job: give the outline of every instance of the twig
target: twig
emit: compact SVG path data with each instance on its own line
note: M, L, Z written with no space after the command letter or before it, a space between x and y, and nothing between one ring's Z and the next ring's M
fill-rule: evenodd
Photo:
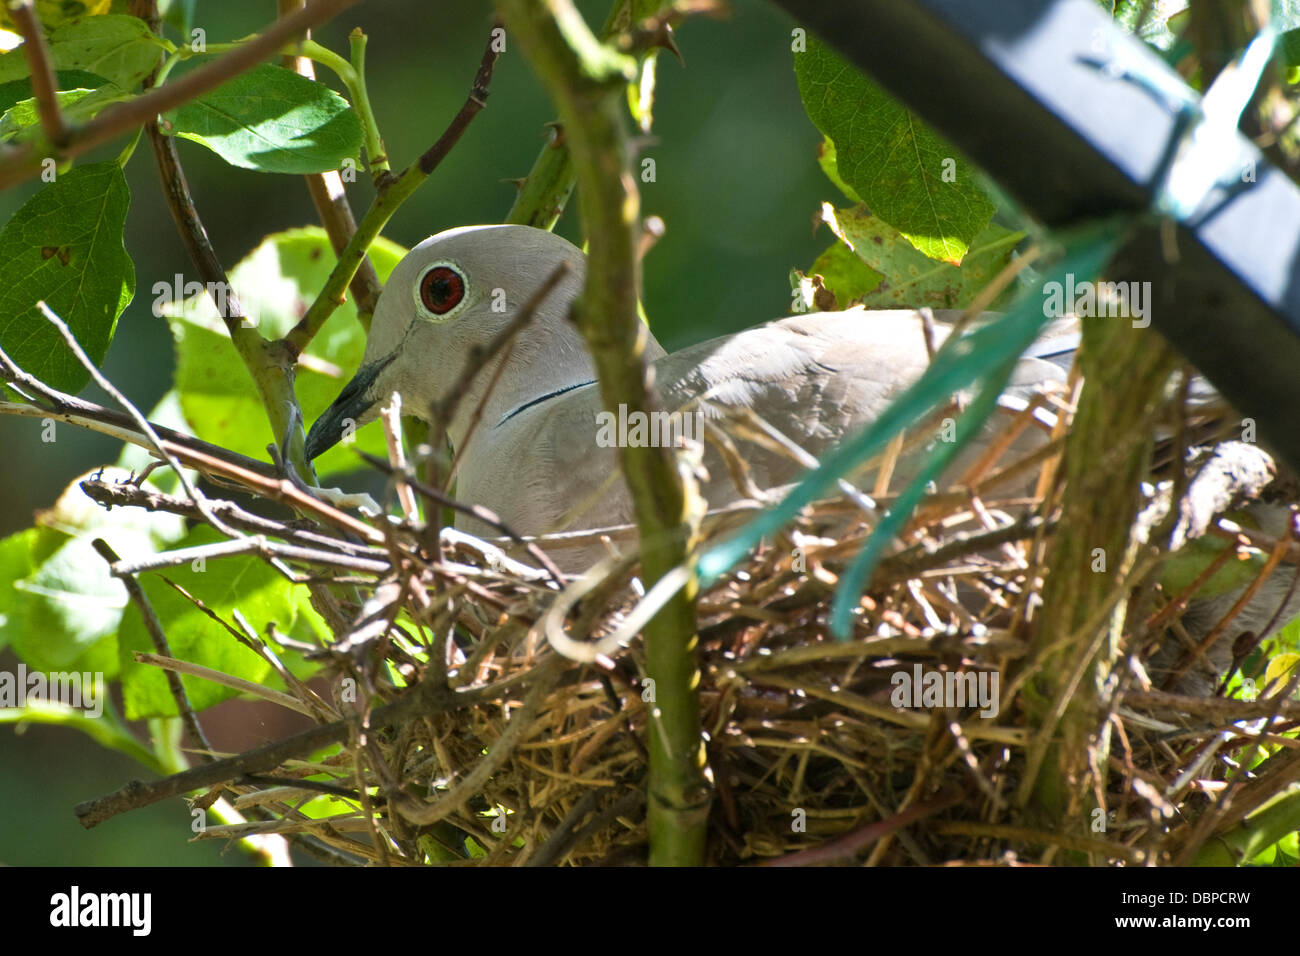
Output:
M135 779L113 793L78 805L74 810L81 824L88 829L121 813L153 804L165 799L230 781L246 774L272 770L287 760L305 755L322 747L346 741L350 734L362 726L363 715L357 714L347 718L311 728L234 757L216 761L148 784ZM436 687L425 687L422 683L391 703L378 708L370 715L369 725L372 731L401 722L415 715L429 716L467 706L478 698L466 694L456 695Z
M827 841L819 846L763 861L759 866L772 867L788 867L827 864L853 857L863 849L885 836L963 801L964 797L958 790L950 790L939 794L928 800L912 804L890 817L860 827L848 833Z
M205 760L215 761L215 751L203 731L178 673L168 670L166 674L167 683L181 719L194 742L199 747ZM133 575L119 575L128 593L140 612L146 628L158 654L168 658L175 658L167 638L148 598L138 580ZM122 562L119 556L101 537L92 540L92 546L111 568Z
M592 811L602 795L599 790L592 790L576 804L539 850L525 865L531 867L554 866L592 835L601 831L619 817L631 813L643 799L642 790L633 788L602 810L580 829L575 829L585 816Z
M356 224L340 174L336 171L304 175L309 194L336 256L340 256L356 231ZM382 287L369 256L363 258L349 286L363 325L368 328L366 317L373 314ZM285 55L283 64L309 79L315 79L315 68L311 59L304 56ZM306 0L279 0L279 10L282 17L302 7Z
M1236 722L1275 717L1280 714L1290 719L1300 718L1300 702L1289 700L1282 694L1250 701L1213 697L1199 697L1174 694L1162 691L1125 690L1121 701L1126 707L1147 712L1186 715L1203 715L1212 719Z
M418 504L414 493L403 477L410 469L401 440L401 420L402 404L400 392L393 392L389 402L381 407L380 415L390 462L393 467L393 475L397 480L397 489L398 501L407 520L419 518ZM436 539L429 547L430 554L436 553ZM436 522L430 522L430 526L436 526Z
M20 4L9 4L10 15L24 41L22 46L31 76L32 90L44 134L53 146L61 148L65 143L69 134L56 97L57 84L47 43L31 0L21 0Z
M84 125L70 131L60 152L62 158L72 158L145 123L157 116L190 101L247 71L281 50L295 35L333 17L360 0L315 0L302 9L274 23L264 32L211 62L137 98L108 108ZM13 151L0 165L0 190L35 176L41 169L40 152L30 144Z
M233 342L243 358L250 339L259 340L261 335L244 323L244 313L227 273L218 258L195 206L176 148L174 138L162 134L155 119L145 123L145 130L155 153L165 200L186 249Z
M397 209L429 175L422 165L430 155L435 164L441 160L463 133L470 120L481 110L499 53L493 49L497 38L490 37L467 102L438 143L396 177L382 181L375 199L339 258L327 281L305 315L281 341L292 356L299 356L342 300L344 290L348 287L369 248ZM442 152L435 152L444 140L449 140ZM454 137L448 139L448 135L459 123L459 128ZM469 101L478 100L479 104L471 109Z
M383 548L355 543L302 527L307 521L283 522L247 511L234 502L221 499L209 499L209 507L231 525L255 535L271 535L295 541L306 546L332 548L355 556L382 557L387 553ZM137 484L113 482L91 478L81 482L80 487L89 498L106 507L136 507L175 514L191 519L201 519L202 515L189 500L141 487Z
M277 558L302 561L366 573L383 574L390 570L389 562L349 556L327 551L284 544L266 539L262 534L153 554L133 562L121 562L113 566L113 573L120 576L131 575L189 563L193 561L243 555L253 553L266 559Z
M502 534L523 547L550 575L555 584L562 589L565 585L563 574L549 557L532 540L527 540L499 518L495 513L479 505L467 504L454 499L420 481L411 473L400 478L421 495L442 506L449 507L468 515L499 530ZM390 475L394 474L393 466L386 460L358 450L358 454L368 463Z
M509 353L516 335L535 315L541 304L569 271L568 263L560 262L522 306L510 322L487 343L471 348L459 376L451 386L444 391L443 398L432 408L433 417L442 434L430 437L436 446L450 426L451 420L462 397L467 394L474 379L498 353L505 353L495 369L492 378L479 401L461 444L457 450L446 480L450 482L482 416L482 411L500 378L509 359Z
M20 389L25 389L47 402L47 407L38 404L24 405L0 401L0 412L31 417L49 417L115 437L152 451L153 447L146 433L140 430L134 417L124 412L118 412L54 389L23 370L0 347L0 379ZM162 437L168 445L196 451L212 459L219 459L245 471L269 478L278 476L268 464L163 426L149 422L155 434Z
M558 678L562 663L559 657L549 657L532 669L528 676L532 686L525 696L522 705L512 712L505 727L479 762L452 787L433 802L424 802L408 795L403 790L389 791L392 808L414 824L430 825L444 819L459 809L469 800L482 792L483 786L509 757L525 733L531 728L547 692L552 688Z
M141 431L148 436L154 451L166 460L175 472L183 488L210 524L231 538L243 538L242 534L224 523L208 509L206 499L192 483L174 456L163 447L163 443L146 418L99 370L90 360L66 324L41 300L35 304L48 321L55 327L75 356L88 371L99 386L119 403L131 416Z
M291 695L266 687L259 683L238 678L214 669L176 658L169 652L160 650L158 654L135 652L134 659L138 663L159 668L167 674L169 682L180 686L180 675L184 674L232 689L311 717L316 716L310 707Z
M485 106L495 65L500 54L496 47L496 37L492 36L486 46L470 92L464 104L436 142L420 156L415 165L426 176L430 175L449 153L459 140L474 118ZM502 25L498 19L493 24L493 32Z
M1265 582L1269 580L1287 552L1290 542L1288 535L1280 537L1259 572L1223 616L1189 654L1185 655L1174 673L1165 683L1166 689L1172 689L1218 640L1232 621L1254 598ZM1285 609L1286 595L1279 609Z
M286 457L300 473L312 474L303 450L303 443L293 427L298 400L292 384L292 363L281 350L269 344L247 320L234 288L212 245L193 200L173 137L162 135L155 117L151 117L144 126L155 155L166 201L181 238L241 360L253 381L263 404L273 432L278 438L283 436L290 452ZM145 89L151 87L157 74L157 69L145 80ZM156 14L156 3L146 0L149 13Z
M136 416L116 412L52 389L20 368L0 348L0 379L26 387L52 404L54 409L0 402L0 412L35 417L49 417L103 432L153 451L159 447L158 438L162 435L160 456L176 467L169 455L191 468L236 482L271 500L286 502L297 510L309 513L368 542L379 544L384 538L379 531L310 494L303 492L265 463L254 460L165 427L146 422L147 430L141 429ZM203 506L196 506L206 518Z

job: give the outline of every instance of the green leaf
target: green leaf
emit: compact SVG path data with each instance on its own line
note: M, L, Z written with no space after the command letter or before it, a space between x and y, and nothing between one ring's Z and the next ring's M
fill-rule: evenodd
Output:
M1300 66L1300 29L1293 29L1285 32L1281 35L1279 44L1285 66L1290 67Z
M177 290L174 283L158 282L153 288L155 310L169 317L176 344L176 382L185 416L198 437L250 456L264 460L266 445L275 442L261 401L209 297L198 293L198 283ZM281 338L297 323L324 284L337 259L323 230L316 227L273 234L230 272L230 280L247 315L267 339ZM306 422L311 423L329 405L358 366L365 349L365 332L356 318L355 306L350 300L342 305L310 344L297 370L296 389ZM370 257L381 280L385 280L406 250L382 238L371 247ZM315 461L319 475L356 469L360 460L349 447L336 447ZM385 454L381 429L374 422L356 433L357 446L373 454Z
M61 91L77 89L96 89L109 83L106 79L95 74L80 70L57 71L56 78L57 88ZM25 77L21 79L0 83L0 113L5 112L21 101L33 98L33 92L30 78Z
M963 261L972 240L988 226L995 206L973 180L973 166L953 148L885 92L819 42L809 37L806 52L795 52L795 71L806 112L820 131L834 142L838 175L868 205L874 214L904 235L920 251L931 258L957 265Z
M1010 231L996 224L990 224L971 241L967 257L960 266L936 261L918 252L893 228L861 207L836 211L824 206L823 217L846 246L873 271L882 275L883 280L867 292L853 298L872 308L961 308L969 305L1007 263L1024 233ZM843 305L849 302L827 281Z
M229 623L237 607L259 632L271 620L284 632L291 632L297 607L296 589L258 556L237 555L180 565L140 576L139 581L163 627L173 656L252 682L263 683L271 667L162 579L168 578ZM162 669L134 662L133 654L138 651L153 652L156 648L134 603L125 612L119 633L123 698L127 719L134 719L177 715L177 710ZM181 678L195 710L201 710L236 696L234 689L197 678ZM202 525L190 533L178 546L189 548L226 539L215 531Z
M50 55L56 70L80 70L89 72L116 84L124 90L134 89L156 66L161 52L170 50L171 45L153 34L145 23L137 18L123 15L102 15L78 20L56 28L49 36ZM31 76L22 48L0 55L0 83Z
M109 705L99 717L90 716L82 710L51 702L41 700L29 702L25 707L0 708L0 724L20 725L34 723L81 731L105 748L116 750L133 759L159 775L165 774L167 770L148 748L141 744Z
M829 137L824 136L822 144L818 148L818 162L824 173L837 188L852 202L856 205L863 204L863 201L853 188L844 182L838 171L838 165L835 144Z
M1258 576L1265 563L1266 555L1258 549L1238 549L1235 544L1207 534L1190 542L1166 559L1161 574L1161 587L1170 596L1182 593L1227 549L1241 552L1228 559L1198 589L1196 594L1204 598L1220 596L1248 585Z
M1203 844L1192 861L1193 866L1232 866L1251 861L1263 853L1266 848L1283 840L1300 828L1300 784L1292 783L1284 790L1269 799L1239 824L1215 835Z
M92 118L106 107L115 103L134 98L135 94L125 92L112 83L97 89L75 89L56 92L56 98L65 121L80 122ZM22 135L30 130L33 134L39 132L40 117L36 99L30 98L18 102L0 117L0 139L9 139L17 134L19 139L30 138Z
M121 313L134 295L135 276L133 264L123 245L123 230L129 203L129 191L121 168L114 161L79 167L61 175L26 202L0 231L0 344L21 367L56 388L74 393L82 388L90 377L49 322L37 310L36 303L42 300L65 321L91 360L98 364L103 359Z
M1287 652L1279 654L1270 659L1263 678L1260 683L1261 688L1272 685L1272 693L1276 694L1292 680L1298 667L1300 667L1300 654Z
M106 511L83 494L78 485L89 473L72 482L51 508L37 515L38 526L5 538L0 547L0 645L7 641L19 657L36 670L100 671L110 676L117 671L116 633L127 598L124 586L109 573L108 566L92 547L94 538L103 537L124 559L141 558L184 535L184 522L178 516L129 508ZM124 478L125 471L104 469L107 479Z
M12 584L29 576L57 544L59 539L40 528L30 528L0 540L0 649L6 647L12 634L11 623L14 619L19 596Z
M35 98L29 98L19 102L9 109L0 120L0 136L8 137L24 128L35 126L41 121ZM69 108L95 91L83 88L55 92L55 98L60 108L60 112L66 115Z
M324 85L279 66L263 64L164 116L164 131L204 145L235 166L276 173L307 174L338 169L345 158L358 158L362 141L361 123L345 99Z
M834 294L838 308L843 309L860 302L874 289L880 285L884 277L865 263L845 244L838 242L819 256L808 270L809 275L816 274L821 275L825 286Z

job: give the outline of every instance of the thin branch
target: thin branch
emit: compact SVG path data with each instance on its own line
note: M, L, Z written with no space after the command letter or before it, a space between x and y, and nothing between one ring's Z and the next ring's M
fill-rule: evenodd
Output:
M309 193L318 216L324 227L336 256L342 256L357 229L357 225L338 171L330 171L325 173L305 176ZM382 288L382 284L368 255L364 255L349 285L358 315L364 327L369 328L369 317L373 316Z
M273 557L314 563L320 565L373 574L384 574L391 570L390 562L344 555L329 551L279 543L259 535L156 553L132 562L117 562L112 569L115 576L128 576L172 566L188 564L194 561L253 554L269 559Z
M460 374L451 386L444 390L443 397L432 410L434 419L443 434L430 436L435 445L441 441L460 401L469 390L474 379L500 352L504 354L480 400L450 469L449 481L471 440L484 408L505 368L514 339L519 332L535 315L540 306L569 271L568 263L560 262L527 300L507 325L497 332L489 342L470 349Z
M316 497L300 490L290 481L281 477L268 465L162 426L145 421L145 429L134 416L112 411L50 388L21 369L0 348L0 379L27 388L55 406L51 409L0 402L0 412L54 418L103 432L145 448L171 462L170 455L192 469L239 483L267 499L283 502L300 511L311 514L370 543L381 543L384 539L379 531Z
M152 654L136 651L133 656L137 663L158 668L166 674L170 683L174 680L176 685L180 687L179 675L186 675L235 690L310 717L316 716L307 704L290 695L264 686L256 682L238 678L224 672L176 658L169 653Z
M63 147L69 134L56 97L57 83L50 54L45 37L31 0L21 0L18 4L9 6L10 15L24 40L22 47L30 71L33 95L44 134L54 147Z
M348 243L356 232L356 222L344 188L342 178L337 171L304 175L309 194L336 256L341 256ZM349 287L363 325L368 328L367 317L373 314L382 286L368 255L362 261ZM314 65L310 57L287 55L283 59L284 65L309 79L316 79ZM306 0L279 0L279 10L282 17L302 7Z
M532 684L519 707L511 712L504 728L471 771L466 772L445 792L439 792L435 800L427 802L409 795L403 790L390 791L390 805L408 821L424 826L438 822L458 810L469 800L481 793L484 785L510 756L534 721L545 697L560 676L561 660L557 655L542 661L531 670L528 678Z
M174 456L163 447L163 443L146 418L99 370L86 354L69 328L58 315L53 312L44 301L37 301L36 306L60 334L71 351L100 387L117 401L130 415L139 429L148 436L153 450L172 467L186 493L203 514L205 519L216 528L232 538L242 538L241 533L230 527L208 509L205 496L194 486Z
M262 337L250 326L245 324L242 306L217 255L195 206L173 138L162 134L155 119L145 123L145 130L155 153L165 200L181 239L232 340L242 357L252 343Z
M23 404L0 402L0 413L33 418L46 418L78 426L153 451L153 446L146 435L140 431L130 415L77 399L77 403L51 408L36 404ZM265 479L274 480L278 477L268 464L220 447L150 421L151 426L163 441L165 446L190 467L203 470L203 466L196 464L188 457L189 453L201 455L208 460L214 460ZM224 475L225 471L215 471L219 475ZM8 380L3 374L0 379Z
M201 221L184 173L174 139L161 133L155 117L144 124L158 164L164 196L183 243L229 334L231 341L257 389L274 434L287 437L290 453L288 458L300 472L311 474L303 449L303 440L292 426L297 409L297 399L292 385L291 364L279 350L269 343L246 321L242 307ZM146 88L153 80L152 76L146 82Z
M195 743L200 747L205 760L215 761L215 751L203 731L178 673L168 670L166 674L167 683L181 719ZM129 595L139 610L157 653L168 658L174 657L165 633L140 583L131 575L119 576ZM96 551L112 568L121 562L119 555L100 537L91 542Z
M315 0L302 9L268 27L266 31L211 62L137 98L108 108L84 125L71 130L59 155L66 159L79 155L196 98L254 67L283 48L290 40L311 27L332 18L360 0ZM13 151L0 165L0 190L33 177L41 171L41 152L30 144Z
M387 553L384 548L358 544L308 529L305 521L279 521L246 510L233 501L210 498L208 506L228 523L252 534L271 535L295 541L303 545L331 548L356 556L383 557ZM79 486L90 499L105 507L133 507L176 514L194 521L203 518L197 508L188 500L127 483L92 479L83 480Z
M282 341L292 357L300 355L343 299L343 295L370 247L397 209L424 181L463 133L470 120L482 109L499 52L494 49L495 36L489 38L467 102L434 146L395 178L387 179L381 184L375 199L339 258L326 283L305 315Z
M483 506L461 502L420 481L412 474L405 474L400 478L417 492L439 505L457 510L497 529L502 534L523 547L548 573L558 588L563 589L565 585L562 573L550 558L531 540L527 540L503 521L493 512ZM394 467L386 460L358 450L358 454L368 463L389 475L396 477Z
M439 139L417 160L416 165L425 176L430 175L449 153L459 140L474 118L485 106L495 65L500 53L495 35L492 35L486 47L467 99ZM499 19L493 23L493 34L501 25Z
M419 684L393 702L375 709L369 716L358 714L295 734L231 758L216 761L148 784L134 779L114 793L77 805L74 810L82 826L89 829L116 815L199 789L237 780L241 775L273 770L287 760L306 755L322 747L345 742L350 735L365 728L373 732L419 715L425 717L474 705L482 695L465 692L457 695L439 686Z

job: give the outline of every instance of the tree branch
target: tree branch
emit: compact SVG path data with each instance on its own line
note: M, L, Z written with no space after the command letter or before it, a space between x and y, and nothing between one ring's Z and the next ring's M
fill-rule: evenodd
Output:
M56 98L57 83L45 37L31 0L24 0L9 7L11 17L24 39L23 51L30 70L33 94L44 134L53 146L60 147L66 143L68 131Z
M645 332L637 313L639 204L622 110L624 86L635 74L635 61L596 40L570 0L498 0L498 6L558 109L579 186L583 228L591 249L585 293L576 308L577 320L596 365L605 408L637 413L653 406L644 359ZM697 865L702 862L711 796L703 774L702 728L700 723L694 574L690 575L645 627L647 677L655 683L655 718L649 722L648 824L652 865ZM694 531L692 516L704 512L697 495L685 495L670 449L621 447L619 460L632 497L641 542L642 562L648 589L687 562Z
M169 670L165 674L170 693L177 707L179 716L194 742L200 748L204 760L210 762L215 760L215 750L202 729L179 674ZM164 631L143 588L133 575L119 575L131 599L135 603L158 654L168 657L174 657ZM120 556L101 537L92 540L92 546L111 568L121 562Z
M340 174L336 171L304 175L309 194L336 256L341 256L356 231L356 222L346 194ZM362 324L368 328L367 317L372 315L382 287L373 265L367 255L361 262L349 286ZM283 58L284 65L309 79L316 79L314 65L310 57L287 55ZM305 0L279 0L280 16L284 17L303 6Z
M470 121L483 107L499 52L495 49L496 37L490 37L466 103L434 146L396 177L382 182L376 197L339 259L325 285L305 315L281 342L293 357L299 356L343 299L343 294L365 257L367 251L397 209L428 177L463 134Z

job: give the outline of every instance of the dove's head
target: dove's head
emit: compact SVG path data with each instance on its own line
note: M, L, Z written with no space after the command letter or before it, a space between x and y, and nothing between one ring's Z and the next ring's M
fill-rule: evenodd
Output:
M476 348L485 349L564 262L568 269L508 346L483 365L457 403L448 432L458 445L498 363L507 358L507 365L484 405L483 425L490 428L511 411L539 397L595 378L580 336L567 316L584 283L585 259L580 250L563 238L544 230L521 225L464 226L439 233L414 247L393 271L377 303L364 356L357 373L311 428L306 445L308 459L315 458L356 428L374 419L395 391L401 394L403 413L429 419L432 407L461 377Z

